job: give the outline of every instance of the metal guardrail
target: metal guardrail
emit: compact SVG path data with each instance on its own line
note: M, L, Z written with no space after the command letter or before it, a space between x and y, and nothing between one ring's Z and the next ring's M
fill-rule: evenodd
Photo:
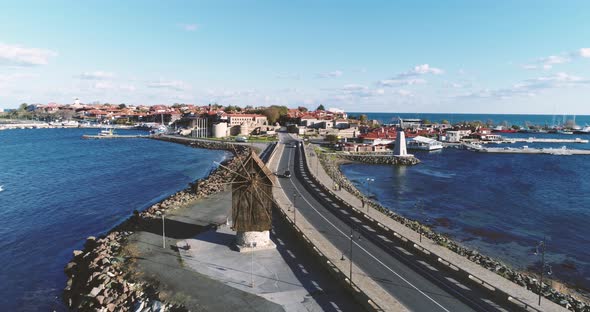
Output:
M297 149L296 155L304 164L303 168L307 176L311 178L316 186L326 193L330 195L331 199L342 207L345 207L357 217L359 217L375 225L377 233L400 242L404 245L422 253L424 255L424 259L439 267L448 268L448 271L457 277L470 282L480 288L491 292L494 297L516 307L529 311L543 312L543 311L521 300L502 290L495 287L491 284L480 278L475 276L440 256L435 252L413 242L413 240L385 226L346 202L321 182L312 172L308 165L304 145ZM389 249L382 240L377 238L375 234L362 227L357 227L357 229L367 236L372 242ZM349 217L337 212L333 206L328 203L327 207L336 213L345 223L354 225L353 221L348 219ZM312 191L311 185L306 183L305 187ZM317 200L326 202L326 200L318 196ZM300 173L297 169L296 174Z
M371 311L381 312L385 311L378 305L358 286L353 282L351 283L346 273L339 269L325 254L321 252L319 248L313 244L309 237L300 230L289 215L285 211L279 207L275 207L276 210L280 212L281 216L285 219L303 240L307 248L310 248L313 252L314 256L318 258L321 265L327 268L329 273L334 276L345 285L346 288L353 292L352 295L366 308Z

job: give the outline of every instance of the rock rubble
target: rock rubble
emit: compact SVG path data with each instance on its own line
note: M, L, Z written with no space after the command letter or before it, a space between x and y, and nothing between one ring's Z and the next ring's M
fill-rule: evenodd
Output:
M123 250L128 237L136 231L141 231L143 226L161 215L190 203L196 199L204 197L222 191L232 177L231 170L235 171L238 167L242 157L248 156L249 146L235 146L229 143L219 142L176 140L172 138L161 139L191 146L196 148L219 149L231 151L234 156L230 159L226 160L207 177L191 183L189 187L172 195L142 212L134 211L132 216L114 228L106 235L98 238L94 237L88 237L83 250L74 250L72 260L65 266L64 271L68 278L63 294L63 301L70 309L78 311L101 311L105 312L120 311L150 312L165 311L188 311L183 306L170 303L163 302L154 286L134 279L127 267L133 261L133 257Z
M535 293L539 292L539 282L536 277L515 270L503 263L488 256L483 255L476 251L460 245L456 242L443 234L437 233L428 227L418 222L399 215L364 196L354 185L341 171L339 166L343 162L336 158L319 152L319 158L322 165L329 176L339 185L350 193L365 201L365 203L387 215L391 218L415 231L422 231L423 235L441 245L479 265ZM541 288L544 297L568 309L578 312L590 312L590 305L568 294L564 294L559 292L544 282ZM341 157L339 154L338 158L353 161L359 161L353 158ZM378 162L368 162L375 164L382 164Z

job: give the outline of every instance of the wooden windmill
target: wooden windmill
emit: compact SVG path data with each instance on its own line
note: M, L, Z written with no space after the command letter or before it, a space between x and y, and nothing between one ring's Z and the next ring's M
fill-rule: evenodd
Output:
M275 178L273 174L266 166L254 151L251 151L241 163L236 172L232 185L232 218L233 222L232 229L237 232L236 241L239 251L248 251L272 248L276 247L269 238L269 232L272 226L272 207L273 203L272 190Z

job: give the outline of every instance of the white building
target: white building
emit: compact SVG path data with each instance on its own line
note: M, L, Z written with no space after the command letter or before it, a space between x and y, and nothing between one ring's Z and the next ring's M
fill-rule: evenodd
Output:
M419 150L425 150L429 151L442 149L443 147L442 143L436 140L429 138L428 138L421 136L417 136L407 141L407 149L412 150L412 149Z

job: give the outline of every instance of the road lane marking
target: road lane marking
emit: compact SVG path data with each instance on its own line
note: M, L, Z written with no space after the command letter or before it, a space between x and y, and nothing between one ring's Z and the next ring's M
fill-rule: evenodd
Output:
M438 306L445 311L449 312L451 311L447 309L439 303L436 300L429 296L402 276L392 269L385 264L359 244L353 240L353 242L356 246L362 250L377 262L387 269L411 287L427 298ZM313 206L303 195L297 186L292 182L294 181L290 180L289 181L305 202L329 224L340 233L347 238L350 237L331 222L321 213L315 208Z

